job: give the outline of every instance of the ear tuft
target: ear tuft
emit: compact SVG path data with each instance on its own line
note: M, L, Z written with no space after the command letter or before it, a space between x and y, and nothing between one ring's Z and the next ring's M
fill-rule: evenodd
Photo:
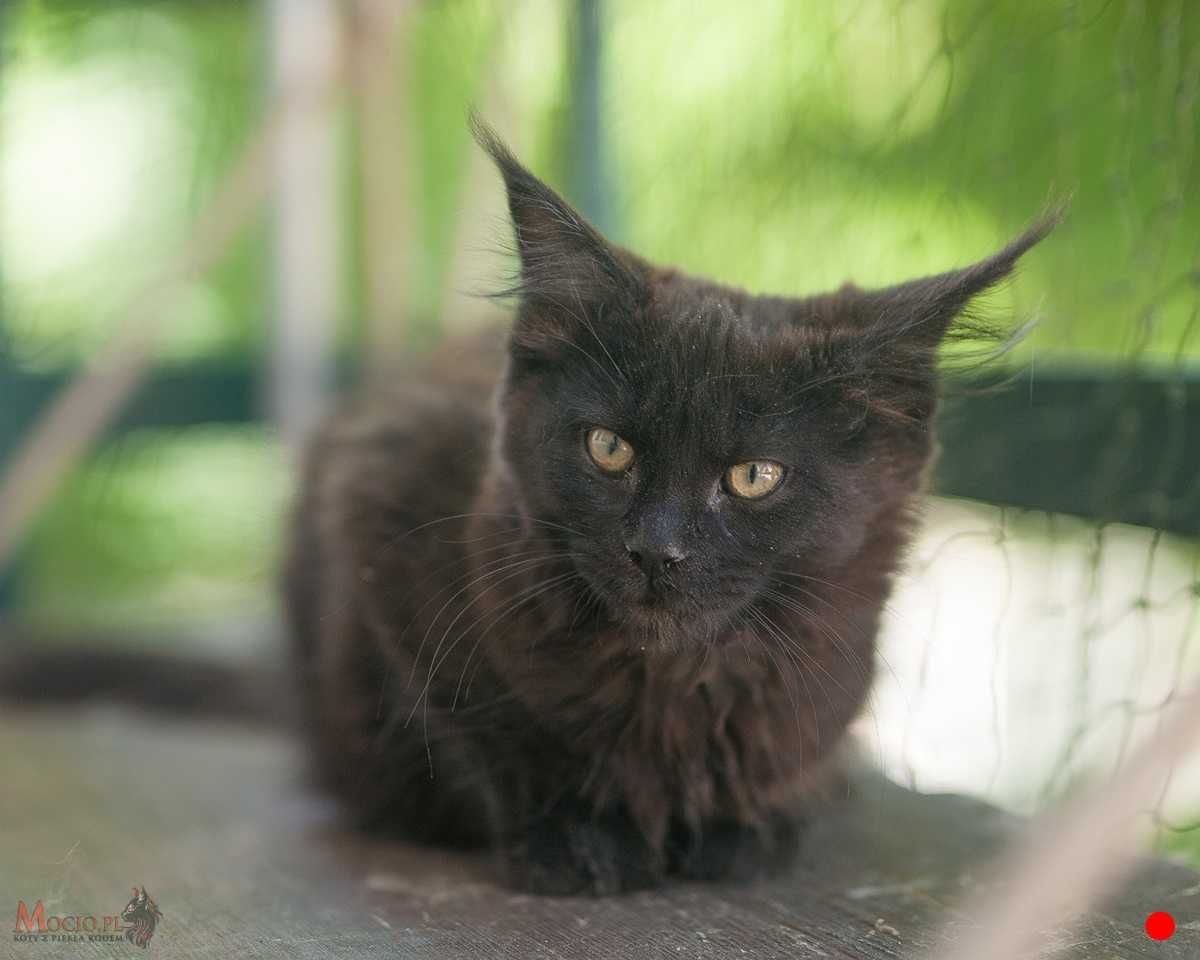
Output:
M510 211L517 234L518 243L533 239L529 234L536 229L542 219L554 217L561 213L569 215L560 219L560 225L569 229L582 229L582 219L547 186L522 165L492 127L472 110L468 118L470 131L477 144L490 156L503 177L507 191Z
M856 300L857 324L873 329L889 338L919 347L934 347L949 336L993 335L984 327L970 321L955 325L955 320L968 309L971 302L1011 275L1020 257L1048 235L1065 216L1066 204L1062 203L1047 211L1019 236L995 253L969 266L882 289L864 292Z
M945 308L953 310L955 314L963 309L975 297L985 292L1010 275L1014 269L1019 258L1047 236L1062 220L1066 211L1065 204L1060 204L1041 216L1019 236L996 253L966 268L943 275L947 282L946 289L942 295L945 301Z
M1061 205L1043 215L1004 248L966 267L876 290L862 290L848 284L836 292L799 302L795 317L801 325L823 331L833 356L838 357L849 373L843 375L844 393L863 417L860 422L885 423L924 430L936 408L941 382L936 348L947 339L978 341L982 349L955 352L955 361L971 370L1004 355L1028 331L1028 325L1015 330L988 321L971 311L972 301L1012 274L1020 257L1047 236L1062 219L1066 208Z
M520 274L517 282L500 294L520 296L524 301L537 301L575 308L579 303L625 296L636 287L636 277L627 256L607 242L585 218L552 189L523 166L491 127L473 112L468 117L473 138L494 161L504 180L520 264Z

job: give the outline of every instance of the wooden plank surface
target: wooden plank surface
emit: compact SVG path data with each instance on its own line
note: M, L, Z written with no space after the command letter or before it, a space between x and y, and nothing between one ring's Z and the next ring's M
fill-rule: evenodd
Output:
M506 958L659 957L862 958L918 957L948 936L968 943L972 931L954 906L987 880L981 860L1010 836L1015 821L990 807L961 797L917 795L878 780L861 784L850 801L811 828L800 863L784 878L743 888L686 886L604 900L538 898L515 894L499 886L486 859L365 838L341 829L330 806L305 786L299 747L284 735L218 724L162 720L112 708L0 711L0 922L0 957L125 957L144 954L128 943L17 943L11 933L18 901L44 901L48 914L119 913L135 885L148 887L164 916L145 955L166 958ZM1046 956L1063 958L1200 957L1200 876L1178 866L1151 863L1120 898L1067 937L1047 938ZM1154 944L1141 930L1152 909L1171 910L1181 925L1173 940Z

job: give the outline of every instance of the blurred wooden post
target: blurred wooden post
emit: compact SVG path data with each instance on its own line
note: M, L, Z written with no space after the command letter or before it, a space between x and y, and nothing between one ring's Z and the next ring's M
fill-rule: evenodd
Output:
M16 593L20 566L20 554L14 550L15 555L8 564L0 563L0 618L12 604ZM0 247L0 357L4 357L9 349L8 333L4 313L3 286L3 249ZM7 10L6 0L0 0L0 50L7 49L4 44ZM7 59L0 56L0 94L3 90L3 70ZM4 144L0 141L0 150Z
M273 94L285 106L273 155L273 312L270 349L270 409L286 445L294 452L322 412L325 395L332 382L339 285L341 219L338 200L336 126L329 90L341 57L341 21L336 0L266 0L266 16Z
M407 5L390 0L355 0L352 4L351 69L356 70L359 87L359 127L358 162L360 166L364 343L364 367L367 377L379 380L396 366L404 348L410 299L411 218L409 170L413 159L406 140L410 132L402 54L407 23Z
M603 120L603 97L602 0L578 0L575 29L574 74L572 79L573 107L571 111L571 151L570 194L586 217L604 233L614 237L617 228L612 200L606 139Z
M508 231L509 214L505 195L494 164L483 150L468 142L466 170L461 190L445 284L440 297L440 332L449 337L472 333L486 327L500 327L509 323L510 308L482 295L501 285L510 267L504 260L504 234ZM523 145L516 137L517 126L499 67L501 31L497 31L481 68L477 107L482 117L505 136L509 145L519 156L523 156Z

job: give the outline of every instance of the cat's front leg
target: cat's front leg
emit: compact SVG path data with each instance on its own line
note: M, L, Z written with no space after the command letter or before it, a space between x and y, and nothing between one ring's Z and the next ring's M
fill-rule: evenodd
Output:
M746 826L730 821L718 821L707 824L700 831L681 828L673 833L670 851L670 869L683 878L703 882L748 882L783 872L795 859L803 829L803 820L798 817L778 815L765 825L756 827Z
M608 895L656 886L661 880L663 872L661 861L628 817L619 814L594 815L572 810L557 812L539 819L528 827L519 838L509 843L505 851L509 883L518 889L549 896L586 895Z

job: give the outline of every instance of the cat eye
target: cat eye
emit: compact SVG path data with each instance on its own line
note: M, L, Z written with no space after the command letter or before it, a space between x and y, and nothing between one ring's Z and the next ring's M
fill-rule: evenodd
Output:
M777 462L766 460L755 460L736 464L727 470L724 478L726 489L733 495L743 499L757 499L765 496L777 488L783 478L783 467Z
M590 457L600 469L612 473L622 472L632 463L634 455L633 449L627 442L614 432L605 428L597 427L591 429L586 436L586 447Z

